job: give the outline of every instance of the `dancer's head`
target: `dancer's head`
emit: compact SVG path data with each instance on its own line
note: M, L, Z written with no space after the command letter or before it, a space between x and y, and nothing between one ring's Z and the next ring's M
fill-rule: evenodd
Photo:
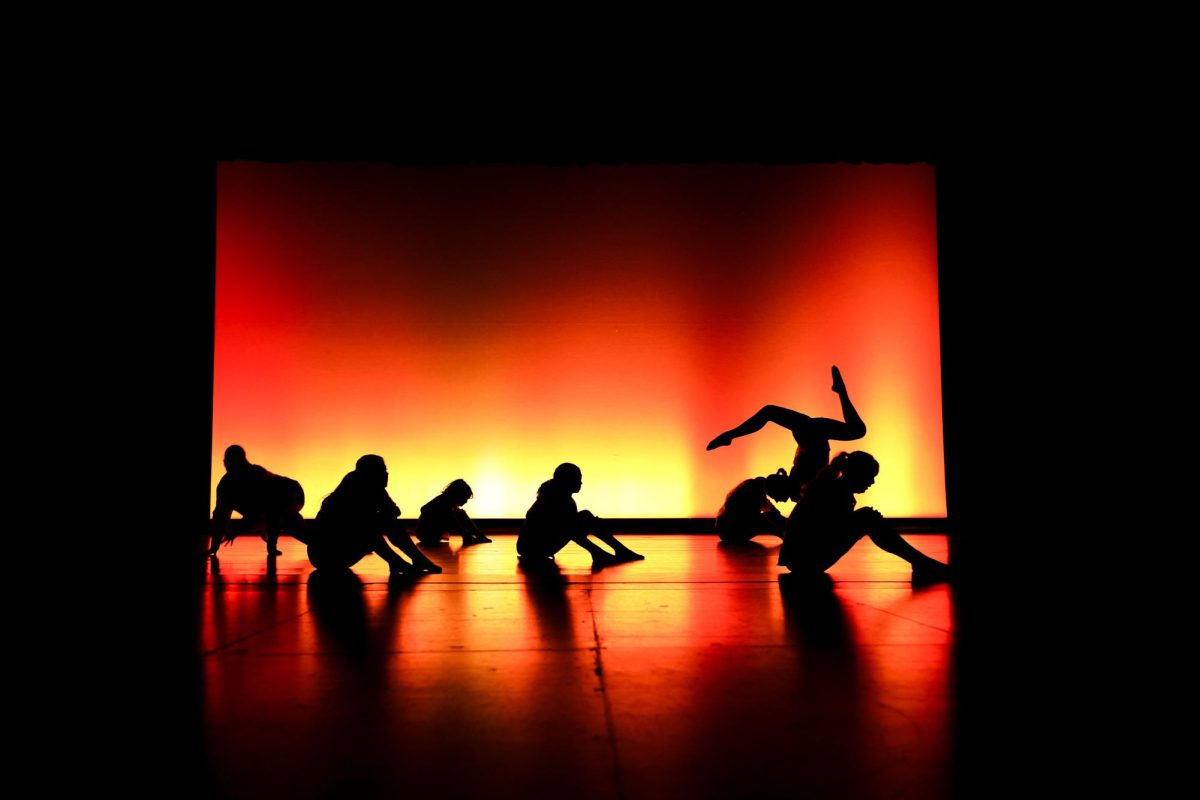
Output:
M780 468L774 473L765 477L766 487L765 486L766 493L769 497L778 502L783 502L790 499L792 488L792 482L788 474L784 469Z
M466 481L460 478L453 481L444 488L443 492L454 505L459 506L464 504L473 497L473 491Z
M870 454L864 451L854 451L848 453L844 452L835 457L828 467L835 472L837 479L845 483L852 492L857 493L864 492L873 485L879 472L879 465L876 459Z
M571 463L561 463L554 471L553 478L573 493L580 491L582 484L582 473L579 467Z
M388 473L385 462L381 456L372 454L367 454L358 459L355 466L355 471L364 479L381 487L386 487L388 483Z
M248 465L248 460L244 448L234 443L225 449L223 461L226 471L232 471Z

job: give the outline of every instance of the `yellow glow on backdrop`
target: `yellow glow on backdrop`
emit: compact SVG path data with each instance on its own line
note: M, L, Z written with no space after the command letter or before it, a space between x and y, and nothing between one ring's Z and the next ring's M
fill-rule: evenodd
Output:
M710 517L739 480L790 466L794 443L776 425L709 453L706 442L770 402L816 416L842 417L828 369L838 363L868 428L867 438L832 448L870 450L883 464L878 484L861 500L892 516L945 516L933 168L925 165L462 167L418 168L377 164L229 162L219 167L213 473L222 475L221 453L232 442L244 445L251 461L302 481L309 518L361 454L378 453L390 465L390 492L408 518L453 478L463 477L476 491L466 510L478 517L522 517L557 463L573 460L585 473L578 504L606 517Z

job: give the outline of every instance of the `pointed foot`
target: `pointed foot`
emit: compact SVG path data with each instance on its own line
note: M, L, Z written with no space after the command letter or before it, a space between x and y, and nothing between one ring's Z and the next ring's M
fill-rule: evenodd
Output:
M833 380L832 389L835 393L842 394L846 393L846 386L839 370L837 366L832 366L832 378Z

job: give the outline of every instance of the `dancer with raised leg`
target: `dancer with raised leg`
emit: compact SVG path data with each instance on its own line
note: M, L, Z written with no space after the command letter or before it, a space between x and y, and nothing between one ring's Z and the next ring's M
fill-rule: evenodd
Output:
M844 420L840 420L811 416L776 405L766 405L740 425L721 434L708 443L706 451L730 445L734 439L759 431L769 422L790 430L797 445L792 468L789 474L791 481L790 499L798 500L804 487L830 461L830 440L850 441L862 438L866 433L866 425L852 403L838 367L832 366L832 390L839 396Z

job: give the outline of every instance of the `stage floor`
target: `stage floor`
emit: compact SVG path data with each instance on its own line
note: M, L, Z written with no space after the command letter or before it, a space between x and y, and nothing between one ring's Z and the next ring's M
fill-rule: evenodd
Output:
M617 535L647 559L592 572L588 555L572 544L559 557L557 574L526 575L518 566L512 534L463 550L455 543L426 551L446 572L390 586L383 561L372 555L355 567L352 580L312 580L303 544L282 540L283 554L268 565L262 541L247 535L223 550L204 587L201 625L207 782L223 797L655 798L950 797L955 756L956 682L953 592L947 585L913 588L908 564L861 541L831 572L832 587L796 585L776 563L778 538L765 536L746 548L722 547L714 535ZM910 543L944 561L948 542L943 535L909 535Z

